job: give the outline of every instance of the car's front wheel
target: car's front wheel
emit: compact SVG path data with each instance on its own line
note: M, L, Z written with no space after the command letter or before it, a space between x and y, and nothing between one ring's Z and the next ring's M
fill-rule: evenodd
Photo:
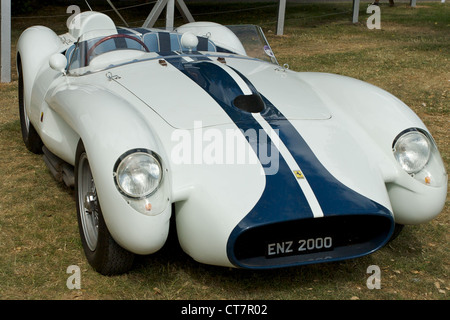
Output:
M390 239L389 238L389 242L393 241L394 240L399 236L402 231L404 227L405 226L401 224L397 224L396 222L395 226L394 231Z
M134 258L134 254L120 247L111 236L105 223L99 201L95 184L89 163L88 157L82 142L80 141L76 153L75 176L75 189L77 209L77 214L79 230L84 251L88 261L93 268L98 272L104 275L112 275L124 273L131 269Z

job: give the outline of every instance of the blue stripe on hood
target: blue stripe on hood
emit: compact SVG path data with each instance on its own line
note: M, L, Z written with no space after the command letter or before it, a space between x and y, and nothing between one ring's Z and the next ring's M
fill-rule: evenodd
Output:
M299 133L286 117L267 99L261 95L266 107L260 114L270 125L274 130L278 130L281 141L285 144L306 177L320 205L325 216L344 215L380 215L384 216L392 221L392 226L389 235L393 232L393 218L390 210L350 189L337 180L320 162ZM312 218L312 212L304 195L286 162L280 155L279 164L279 171L275 174L266 176L266 185L261 197L254 207L239 223L232 232L227 243L227 251L230 261L237 266L242 266L236 258L233 250L235 241L243 232L253 228L275 223ZM199 85L217 102L239 128L244 131L251 129L258 130L263 129L250 113L240 110L233 106L233 100L244 93L229 74L219 66L214 63L204 61L184 62L181 57L170 56L166 60ZM248 85L253 92L259 94L249 80L233 68ZM275 148L273 143L268 137L268 147ZM254 150L258 154L257 146L251 143ZM200 60L210 60L204 58Z
M317 199L321 206L324 215L347 214L382 213L391 215L390 211L382 206L352 190L345 186L332 175L328 171L317 158L300 134L276 107L271 104L267 99L263 98L268 108L261 114L271 125L273 129L278 129L280 138L290 151L296 161L299 165L313 190ZM271 118L276 118L276 120L271 120ZM276 113L276 117L272 116Z
M392 215L389 210L343 185L343 184L331 175L318 159L298 131L290 122L268 99L261 95L266 107L260 114L271 126L273 130L278 130L280 139L284 143L291 153L304 174L307 178L322 208L324 215L374 213L386 213L390 216ZM253 92L257 90L250 81L241 73L237 69L233 69L246 83Z
M261 161L262 166L266 172L266 187L256 207L249 214L250 218L255 221L250 223L250 225L259 224L266 224L280 221L303 218L312 218L313 214L303 193L285 160L280 155L279 162L279 168L276 174L270 174L268 165ZM205 90L223 109L243 133L250 129L258 132L263 129L250 113L238 109L233 106L233 100L238 96L243 95L242 91L230 75L220 67L211 62L204 62L182 63L182 58L178 57L165 58L170 63L176 67ZM269 137L267 137L267 153L278 152L275 146ZM260 140L259 142L249 141L255 153L259 156L260 143L266 142Z

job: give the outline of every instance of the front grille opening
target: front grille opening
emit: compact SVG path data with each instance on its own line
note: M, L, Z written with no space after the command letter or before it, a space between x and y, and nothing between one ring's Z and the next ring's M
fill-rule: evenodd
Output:
M242 267L252 268L265 267L279 267L339 260L356 257L371 253L381 247L388 239L392 230L392 219L386 216L376 215L350 215L348 216L336 216L290 221L253 228L243 231L236 239L233 253L237 264Z

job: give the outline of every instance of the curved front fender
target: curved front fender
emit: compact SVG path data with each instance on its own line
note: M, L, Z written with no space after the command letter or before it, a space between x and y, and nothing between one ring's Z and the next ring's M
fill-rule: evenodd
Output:
M427 222L436 217L443 209L447 193L447 183L437 186L429 186L419 182L405 172L399 165L395 159L392 150L393 143L398 134L410 128L418 128L431 134L422 121L407 105L391 94L380 88L359 80L343 76L321 73L297 73L298 77L311 85L333 112L333 119L337 120L343 130L350 132L366 148L362 149L379 172L386 186L396 222L400 224L418 224ZM442 172L445 176L445 168L442 166Z
M124 153L134 149L147 149L157 153L161 157L165 171L165 183L170 183L170 173L166 156L159 140L149 125L145 114L139 112L137 108L122 98L103 88L90 85L72 85L66 82L56 89L48 102L51 107L65 122L74 131L79 135L85 147L96 186L105 221L112 236L121 246L130 251L139 254L150 254L160 249L165 243L168 233L171 210L170 190L168 193L166 207L158 215L144 215L131 207L117 189L113 177L113 169L116 162Z

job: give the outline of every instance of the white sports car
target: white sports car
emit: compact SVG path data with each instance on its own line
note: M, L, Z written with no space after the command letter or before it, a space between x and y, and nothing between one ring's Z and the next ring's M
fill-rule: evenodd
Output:
M147 28L118 28L107 15L96 12L83 12L72 19L67 33L59 36L47 27L35 26L24 31L18 42L19 104L23 140L30 151L44 154L44 160L56 178L75 188L79 229L87 261L101 274L119 274L131 269L135 254L147 255L158 251L167 240L170 223L175 223L179 242L183 250L197 261L208 264L254 269L284 267L354 258L369 254L382 247L406 224L420 224L433 219L443 208L447 192L447 174L433 138L423 123L406 105L390 94L374 86L348 77L314 72L295 72L279 65L260 28L253 26L224 26L207 22L188 23L171 32Z

